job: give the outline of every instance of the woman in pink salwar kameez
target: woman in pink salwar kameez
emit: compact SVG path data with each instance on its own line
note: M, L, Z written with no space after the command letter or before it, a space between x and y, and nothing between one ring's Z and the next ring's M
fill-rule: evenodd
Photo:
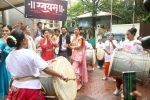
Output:
M70 45L69 45L71 49L72 47L72 54L71 58L73 62L72 65L76 74L77 83L78 87L79 90L82 86L83 85L88 82L87 66L86 65L86 50L85 41L83 37L81 35L80 37L80 32L79 28L75 28L74 30L74 34L73 39Z

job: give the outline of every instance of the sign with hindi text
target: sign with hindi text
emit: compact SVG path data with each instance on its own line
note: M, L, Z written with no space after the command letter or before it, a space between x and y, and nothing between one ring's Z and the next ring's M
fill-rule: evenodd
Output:
M59 0L25 0L25 17L28 18L46 19L53 20L58 20L62 21L66 20L67 16L67 6L68 2L67 1Z

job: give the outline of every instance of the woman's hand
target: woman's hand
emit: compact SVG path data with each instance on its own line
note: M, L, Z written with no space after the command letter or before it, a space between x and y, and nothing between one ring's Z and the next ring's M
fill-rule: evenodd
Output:
M67 82L68 81L68 77L63 75L64 74L61 74L61 78L65 81Z

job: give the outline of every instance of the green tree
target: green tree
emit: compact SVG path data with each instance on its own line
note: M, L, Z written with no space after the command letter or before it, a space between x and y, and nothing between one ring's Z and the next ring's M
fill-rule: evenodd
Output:
M79 1L73 4L72 5L70 8L69 7L67 12L68 12L67 16L68 14L68 18L66 22L66 26L69 28L71 26L72 20L73 22L77 20L76 19L76 17L82 14L86 11L85 8L85 7L80 0L77 0ZM73 20L74 18L75 20Z
M92 13L92 31L94 38L95 36L94 37L95 33L96 21L96 15L98 11L98 7L101 0L81 0L82 2L82 4L84 4L87 10L87 11Z
M146 23L150 23L150 13L145 10L144 8L143 1L145 0L117 0L113 0L112 7L113 5L113 14L117 15L121 17L121 19L119 23L124 24L128 24L133 23L133 13L135 12L134 22L136 23L140 23L142 22ZM96 25L96 20L95 15L96 15L98 11L102 11L111 12L111 0L78 0L79 2L75 4L71 5L73 6L68 9L68 15L75 18L77 16L86 12L91 12L93 17L92 18L93 21L92 26L93 32L94 34L94 28ZM134 1L135 1L135 7L134 5Z
M143 1L145 0L117 0L113 0L113 5L112 3L113 9L113 14L115 14L121 17L122 18L120 22L121 23L126 24L133 23L133 13L135 12L134 22L136 23L145 22L150 22L150 15L144 8ZM110 0L102 0L98 8L100 8L98 9L102 11L106 11L110 12L110 8L111 4L110 5ZM135 7L134 5L134 1L135 1Z
M135 0L135 18L136 22L150 23L150 13L145 10L143 3L144 0Z
M85 7L80 0L79 1L71 6L68 10L68 15L72 17L77 17L79 15L84 13L85 9Z

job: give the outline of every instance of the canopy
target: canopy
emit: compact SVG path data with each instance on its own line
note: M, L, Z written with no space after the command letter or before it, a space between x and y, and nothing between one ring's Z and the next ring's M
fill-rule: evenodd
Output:
M111 16L111 14L112 13L101 11L97 13L94 17L107 16ZM90 12L88 13L87 13L77 16L77 18L80 18L78 19L83 18L87 18L92 17L92 13ZM121 18L121 17L114 14L112 14L112 15L117 17L120 18Z
M11 4L16 7L23 6L24 4L24 0L0 0L0 11L1 11L13 8L11 5Z

